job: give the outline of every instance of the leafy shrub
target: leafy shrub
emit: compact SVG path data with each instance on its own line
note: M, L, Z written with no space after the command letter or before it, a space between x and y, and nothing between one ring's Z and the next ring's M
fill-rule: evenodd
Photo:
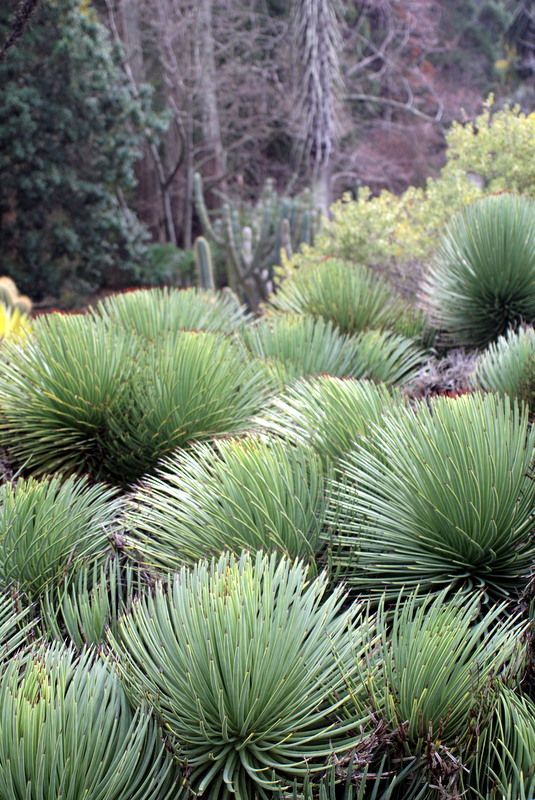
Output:
M144 271L147 282L153 285L171 284L190 285L195 282L195 261L193 249L185 250L178 247L169 242L165 243L154 243L147 246Z
M322 376L317 378L297 381L271 400L263 414L255 421L259 428L297 445L307 445L313 448L324 462L335 462L349 450L353 444L380 423L384 412L390 409L399 409L402 405L402 398L397 390L368 382Z
M157 729L147 710L143 708L132 714L117 678L89 652L77 658L68 650L55 647L36 651L26 658L15 658L5 667L0 678L0 795L11 800L41 800L45 798L62 797L71 800L151 800L160 800L170 796L171 761L165 757Z
M484 199L470 206L452 220L448 226L440 247L436 261L426 276L423 287L424 299L434 323L447 334L450 341L460 345L483 346L522 322L535 321L535 200L504 194Z
M365 186L354 201L348 195L333 205L331 221L325 225L316 239L313 251L319 258L327 256L386 269L410 292L416 289L412 276L415 261L425 261L433 254L437 240L453 214L475 200L493 192L506 191L535 195L535 171L533 167L532 150L535 133L535 112L527 115L515 106L496 111L491 97L481 114L470 124L453 123L447 135L446 165L437 179L429 179L424 188L409 187L401 196L385 191L374 198ZM299 264L299 254L290 263L290 269Z
M343 474L333 498L331 514L334 561L352 585L373 594L385 592L390 598L402 588L420 587L432 592L442 587L484 587L490 595L514 595L528 578L535 552L531 532L535 484L531 475L535 438L535 431L529 431L526 411L495 395L472 394L455 399L437 398L431 405L385 414L369 438L356 444L342 464Z
M225 555L210 564L201 561L193 570L181 569L167 588L157 584L154 595L142 598L122 620L118 636L112 640L127 685L135 695L145 697L154 705L177 746L179 757L188 764L192 787L209 798L232 796L267 798L273 790L325 769L329 758L345 753L366 738L368 714L340 722L339 714L350 702L341 664L345 664L351 678L350 652L367 633L366 627L347 634L358 610L356 606L341 612L343 597L339 588L325 598L325 575L309 583L305 566L259 554L255 556L243 555L238 559Z
M511 331L490 345L478 358L473 376L473 382L475 386L485 390L498 392L530 402L530 407L533 411L534 388L535 384L535 331L531 328L522 328L517 331Z
M166 573L204 557L216 556L227 549L239 554L242 549L276 551L293 558L302 557L313 562L324 515L326 487L320 457L305 446L296 446L257 437L215 441L212 445L203 443L167 461L156 477L148 479L137 491L130 502L125 526L132 531L132 543L144 563Z
M43 592L49 584L61 581L67 567L74 568L81 563L93 560L104 555L108 547L118 510L114 492L102 485L90 485L85 478L67 478L63 483L58 476L40 480L31 479L19 479L16 485L8 483L0 487L0 586L4 589L14 588L32 600Z
M173 332L151 342L111 326L104 320L87 317L51 315L36 322L33 336L22 349L8 344L3 348L5 359L0 377L0 437L15 462L38 474L58 470L83 471L122 484L132 482L154 467L156 462L174 449L216 434L240 430L260 407L270 386L265 374L226 339L209 333Z
M118 327L152 340L159 339L162 334L179 330L203 330L213 332L231 333L240 327L245 319L244 310L231 293L217 292L193 288L181 290L164 288L165 289L140 290L112 296L98 303L95 309L96 314L109 322L111 326Z

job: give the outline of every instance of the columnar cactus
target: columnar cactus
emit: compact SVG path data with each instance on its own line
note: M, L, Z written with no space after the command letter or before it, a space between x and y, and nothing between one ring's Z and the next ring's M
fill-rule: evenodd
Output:
M194 242L195 259L197 276L200 288L214 290L215 286L211 253L209 243L205 237L198 237Z
M194 188L196 208L206 237L223 248L227 256L229 285L246 299L251 306L255 306L272 291L273 268L280 262L281 249L288 257L303 243L312 244L318 221L318 215L313 207L309 191L296 198L282 198L277 194L272 179L266 182L260 198L256 204L242 203L238 205L227 200L220 209L220 217L215 223L211 220L204 199L201 175L197 173L194 179Z

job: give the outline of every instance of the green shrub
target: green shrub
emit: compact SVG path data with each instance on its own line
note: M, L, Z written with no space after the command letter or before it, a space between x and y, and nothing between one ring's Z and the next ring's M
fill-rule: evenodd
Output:
M136 98L122 66L120 53L112 44L105 26L99 23L96 14L83 15L79 0L39 3L34 22L0 64L3 100L0 110L0 199L2 268L32 297L91 290L103 285L115 271L127 283L153 277L144 273L147 232L127 205L129 192L136 186L135 166L147 133L156 140L162 124L149 110L150 101L146 86ZM6 41L14 4L3 3L0 9L0 41Z
M384 412L391 408L399 411L403 400L397 390L368 382L323 376L317 378L297 381L271 400L263 414L255 421L259 428L294 444L311 446L325 462L335 462L349 450L353 444L380 423Z
M368 634L366 626L349 632L358 609L355 605L342 613L343 596L339 588L325 598L327 583L324 575L309 583L305 566L259 554L255 556L243 555L238 559L225 555L210 564L201 561L193 570L181 569L167 588L157 584L154 595L143 598L122 621L118 635L112 641L126 684L136 696L145 697L153 704L177 746L179 757L188 764L191 786L206 798L251 797L268 798L273 790L325 769L330 758L339 757L367 738L368 713L340 722L339 715L349 703L346 681L353 673L350 654Z
M85 478L67 478L63 483L58 476L41 480L21 479L14 485L7 483L0 487L0 586L4 589L15 589L33 600L43 593L48 585L62 581L67 567L74 569L80 564L104 556L109 546L111 535L116 528L118 505L113 491L102 485L90 485Z
M314 248L307 252L318 258L333 257L386 270L410 292L414 291L414 262L425 262L433 255L437 240L453 214L475 200L494 192L507 191L535 196L535 172L532 155L535 132L535 112L527 115L517 107L506 107L496 112L491 98L473 124L452 123L447 135L446 163L438 179L429 179L424 188L409 187L401 196L385 191L374 197L366 187L362 188L356 200L347 195L331 207L332 217L316 238ZM289 272L300 263L302 255L298 254L286 265Z
M472 378L472 382L475 386L484 390L497 392L528 401L532 401L535 384L535 331L531 328L522 328L517 331L511 331L490 345L478 358ZM529 407L533 410L531 402Z
M351 585L375 595L385 592L391 598L403 587L408 590L418 586L431 592L442 587L483 587L491 596L515 595L528 579L535 552L531 531L535 486L531 472L535 440L535 431L528 431L527 411L499 396L472 394L455 399L438 398L430 404L384 415L370 438L356 444L343 463L342 477L333 496L331 515L334 552L333 559Z
M101 320L89 317L52 315L36 321L34 334L24 347L4 345L5 358L0 376L0 437L13 461L38 474L57 470L82 471L122 484L133 482L152 469L158 460L176 448L213 435L240 430L261 406L271 387L265 373L228 340L214 334L175 331L151 342Z
M452 220L448 226L434 264L426 275L423 288L424 300L434 324L445 333L449 341L457 345L472 346L484 346L506 332L508 328L535 321L535 200L505 194L484 199L470 206Z
M117 679L104 664L88 653L77 658L69 650L56 648L37 650L25 658L15 658L3 670L0 680L0 796L14 800L39 800L62 797L66 800L156 800L179 796L178 790L170 793L171 761L167 758L156 727L147 710L143 708L132 714L125 695Z
M220 332L230 333L239 328L245 320L244 310L232 294L225 292L214 292L193 288L180 290L164 288L165 289L140 290L112 296L98 303L95 309L96 314L109 322L111 326L118 327L152 340L159 339L163 334L179 330Z
M22 609L17 608L14 598L6 592L0 591L0 665L3 667L15 653L23 648L27 642L33 624L30 622L27 608Z
M216 556L227 549L239 554L243 549L276 551L291 558L302 557L313 563L324 518L326 486L320 457L307 447L251 436L246 438L217 441L210 445L202 443L166 462L157 476L144 482L131 499L124 526L132 531L131 542L144 564L168 572L204 557Z

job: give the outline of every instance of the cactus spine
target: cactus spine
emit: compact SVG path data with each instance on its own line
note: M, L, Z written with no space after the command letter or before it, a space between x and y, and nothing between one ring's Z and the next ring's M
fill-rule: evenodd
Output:
M199 237L195 240L194 247L196 267L199 285L202 289L215 290L215 286L211 253L209 242L203 237Z

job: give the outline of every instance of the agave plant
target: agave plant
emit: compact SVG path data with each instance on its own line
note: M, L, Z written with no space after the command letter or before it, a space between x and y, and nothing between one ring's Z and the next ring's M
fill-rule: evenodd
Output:
M210 445L203 443L167 461L156 477L147 479L133 496L126 513L125 526L132 531L130 540L144 563L163 572L175 570L182 565L229 550L238 553L244 549L274 551L296 558L301 557L313 562L319 542L326 504L326 483L320 457L306 446L249 436L245 438L217 441Z
M298 377L325 373L341 377L353 375L358 369L358 350L355 338L342 334L329 322L306 315L296 315L265 316L254 325L243 329L242 338L247 348L255 357L266 360L271 370L285 382Z
M310 445L320 456L324 462L335 462L348 451L356 440L360 439L381 421L384 412L390 409L399 409L403 404L402 397L397 390L365 381L335 378L323 376L317 378L297 381L271 400L262 416L254 420L259 429L298 445Z
M424 335L426 323L423 313L411 308L396 296L389 284L367 267L329 258L319 263L315 262L303 266L283 282L281 287L270 301L270 305L278 311L309 314L330 321L344 333L354 334L370 329L389 329L421 339Z
M522 646L519 641L526 627L517 617L504 615L506 603L492 607L481 615L481 597L477 595L448 598L444 591L436 596L400 595L392 611L382 600L375 619L379 641L374 641L370 648L364 675L369 691L369 700L376 714L385 721L393 736L391 742L415 760L408 784L422 789L421 797L436 796L430 788L450 789L448 796L460 796L466 778L460 766L470 759L470 749L492 716L496 703L492 685L503 671L517 668Z
M48 585L40 599L41 628L47 639L69 643L80 649L88 645L98 645L104 642L107 630L115 627L120 616L129 608L134 596L144 590L143 582L138 570L131 564L122 565L120 555L112 553L106 561L99 559L68 570L62 581Z
M535 553L532 532L532 511L535 498L535 484L532 476L535 430L528 431L527 409L521 409L507 397L475 394L454 399L438 398L430 404L386 414L368 439L357 443L343 463L329 514L332 526L333 560L352 584L373 594L385 592L391 597L401 589L419 586L431 591L447 586L483 587L492 595L514 595L527 581Z
M511 331L490 345L478 358L472 378L474 385L482 389L528 400L535 389L535 332L533 328L522 328L517 331Z
M0 591L0 665L2 665L10 659L16 651L23 649L26 645L33 625L29 618L28 609L18 609L12 596Z
M208 333L179 332L168 336L156 343L140 357L140 370L133 385L127 414L112 414L109 420L108 454L118 480L129 484L152 469L157 462L177 448L191 445L194 441L211 438L216 435L238 432L248 427L250 420L273 391L275 385L263 365L252 359L247 359L240 348L223 337Z
M475 757L471 766L470 775L471 788L478 797L487 800L529 800L535 793L535 703L526 695L522 696L504 682L495 688L495 706L492 716L482 730Z
M0 586L5 589L13 587L31 600L38 598L50 583L56 584L61 581L67 568L75 569L77 565L103 557L109 547L110 537L117 523L118 505L114 491L102 485L89 485L87 479L70 477L63 481L57 476L41 480L20 478L16 485L7 483L0 488Z
M266 360L272 370L285 381L309 375L328 374L340 377L360 377L390 383L400 382L409 376L422 362L424 357L411 340L392 334L379 331L367 331L357 336L349 336L341 333L328 321L307 315L295 315L266 316L255 325L243 330L243 340L254 356Z
M173 332L152 343L124 329L114 329L104 320L83 316L51 315L36 322L34 335L23 348L7 344L3 349L6 356L0 375L0 438L15 463L24 464L36 474L61 470L86 472L122 484L132 482L154 467L157 459L197 438L239 430L261 406L271 388L266 374L226 338L207 333Z
M139 600L122 620L118 634L111 639L126 684L136 696L146 697L155 708L175 742L178 756L188 765L192 789L210 799L234 796L239 800L265 797L324 769L330 758L341 755L365 740L370 727L367 713L341 721L340 714L350 701L345 681L351 676L350 653L362 629L351 630L358 608L341 611L343 596L339 588L325 598L327 583L324 575L309 583L305 565L260 554L236 558L227 554L210 564L201 562L191 570L182 567L167 587L157 585L154 595Z
M426 359L426 353L416 346L412 340L398 334L387 331L371 330L363 332L356 337L357 346L358 364L352 375L361 378L392 385L397 384L402 385L410 381Z
M462 346L485 346L512 327L525 323L535 322L535 201L525 197L502 194L477 201L452 219L445 233L436 261L426 278L423 288L423 295L433 323L447 334L448 340Z
M118 327L154 341L166 333L178 330L202 330L212 332L231 333L241 327L245 319L245 310L230 291L218 292L195 288L181 289L164 288L160 289L141 290L111 296L97 304L95 308L96 314L106 320L114 327Z
M158 731L147 709L142 707L133 715L118 680L101 661L96 660L90 652L76 658L71 651L58 647L36 650L26 657L13 659L3 670L0 683L0 796L14 800L42 800L46 798L62 798L70 800L163 800L180 796L180 788L172 785L172 762L166 757Z

